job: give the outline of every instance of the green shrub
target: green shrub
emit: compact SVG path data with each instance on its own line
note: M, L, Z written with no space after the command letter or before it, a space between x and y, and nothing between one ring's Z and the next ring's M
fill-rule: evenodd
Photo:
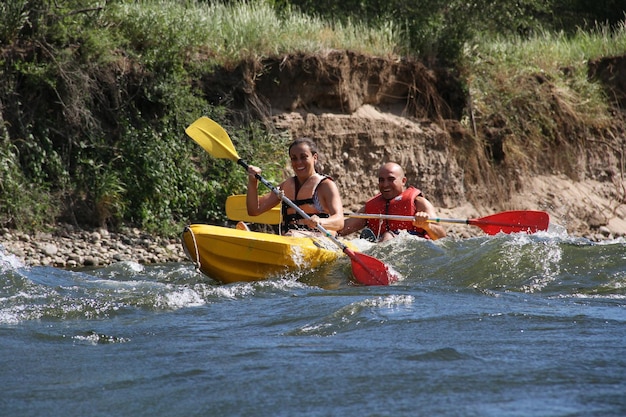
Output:
M12 0L10 1L4 1L0 3L0 45L9 45L15 42L20 32L28 22L28 0Z

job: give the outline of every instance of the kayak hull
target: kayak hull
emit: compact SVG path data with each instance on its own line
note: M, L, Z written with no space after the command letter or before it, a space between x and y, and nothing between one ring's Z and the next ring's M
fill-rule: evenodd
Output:
M257 281L301 270L308 270L334 261L344 253L330 240L324 237L293 237L201 224L193 224L185 227L182 236L183 247L189 259L194 262L200 271L211 278L224 283L247 281Z

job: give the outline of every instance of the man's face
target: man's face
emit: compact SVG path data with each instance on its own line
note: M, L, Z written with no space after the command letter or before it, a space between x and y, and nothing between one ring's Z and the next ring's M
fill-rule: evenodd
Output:
M406 179L400 169L394 166L383 166L379 171L379 189L384 199L389 200L399 195L403 192Z

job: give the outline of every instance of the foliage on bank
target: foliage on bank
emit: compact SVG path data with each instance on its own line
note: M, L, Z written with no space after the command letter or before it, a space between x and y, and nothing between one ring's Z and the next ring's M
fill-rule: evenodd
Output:
M575 27L554 16L565 0L509 2L496 9L486 0L472 2L408 1L323 2L291 1L215 2L159 0L152 1L16 0L0 4L0 225L25 229L39 229L57 220L110 227L130 225L156 231L178 231L188 221L224 222L223 203L228 194L242 192L246 176L230 162L211 158L184 134L184 127L203 114L213 118L227 128L241 156L264 167L264 175L274 182L282 176L287 138L265 129L245 112L231 108L228 97L207 97L197 82L219 67L234 68L241 61L296 52L315 53L330 49L349 49L376 56L410 56L430 62L448 62L462 68L476 112L515 117L522 91L518 81L530 72L545 71L573 93L576 112L602 119L602 93L583 78L585 59L626 51L624 28L617 23L588 31L569 30L553 36L553 29ZM580 23L611 9L613 2L599 3L608 6L600 11L568 9L571 21ZM576 77L562 76L561 66L571 67ZM558 47L571 50L571 57L557 54ZM540 63L535 51L542 51Z
M190 59L190 55L215 49L210 41L212 31L224 25L204 22L204 16L234 14L234 9L170 2L117 2L101 6L95 1L87 8L84 2L67 1L51 4L45 0L3 3L5 20L14 19L2 35L0 152L3 181L0 190L0 224L23 229L38 229L58 219L83 225L115 227L126 224L157 231L180 230L180 224L194 219L224 221L223 202L227 195L242 189L246 176L227 162L211 158L184 134L184 127L203 114L216 119L231 133L242 155L254 160L269 160L277 162L266 166L269 178L278 174L282 156L275 150L283 147L285 137L267 134L257 123L235 124L235 120L246 120L245 115L232 114L225 106L213 106L193 84L206 71L231 59L227 54L217 59Z

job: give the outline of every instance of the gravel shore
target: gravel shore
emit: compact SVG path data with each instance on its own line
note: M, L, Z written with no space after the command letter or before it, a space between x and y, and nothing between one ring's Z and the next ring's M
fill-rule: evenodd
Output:
M54 232L48 233L39 232L32 235L14 230L0 229L0 250L6 254L12 254L21 259L26 266L52 266L62 268L73 268L103 266L122 261L132 261L144 264L188 261L179 238L161 238L146 234L136 229L123 233L115 233L102 229L91 231L82 230L69 225L61 225Z

